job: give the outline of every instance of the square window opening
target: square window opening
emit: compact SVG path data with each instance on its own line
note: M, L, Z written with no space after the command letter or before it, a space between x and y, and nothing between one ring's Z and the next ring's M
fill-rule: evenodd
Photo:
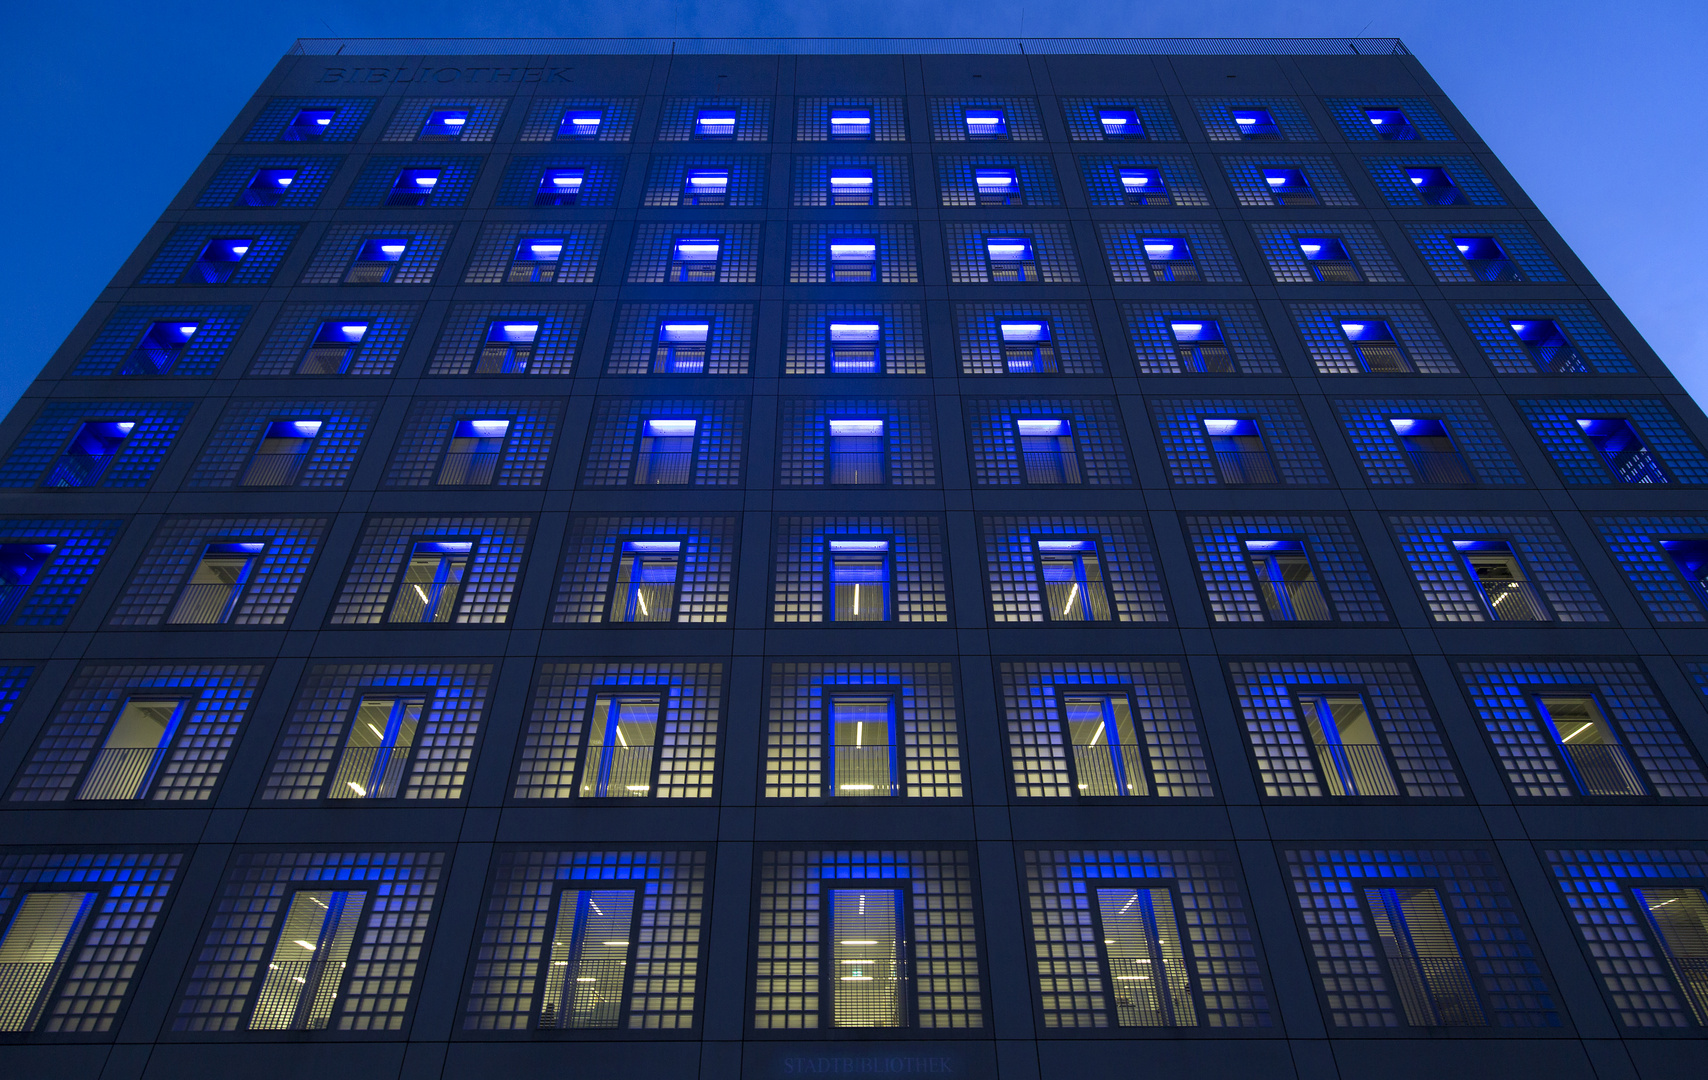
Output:
M1577 418L1576 423L1586 439L1600 456L1618 482L1628 484L1666 484L1671 482L1668 472L1650 449L1629 419L1618 417Z
M1468 485L1476 483L1476 479L1456 447L1446 424L1442 419L1430 417L1389 417L1388 422L1409 460L1419 483L1443 485Z
M548 168L543 170L534 202L535 206L576 206L586 175L585 168Z
M265 549L265 543L260 541L220 541L206 544L165 622L174 625L204 625L228 623Z
M831 592L831 620L837 622L883 622L891 619L890 574L891 542L886 539L830 539L827 543L827 558Z
M1020 419L1015 421L1021 453L1023 475L1028 485L1077 485L1083 481L1075 445L1072 424L1068 419Z
M465 109L436 109L431 111L422 128L419 137L419 141L460 141L469 118L469 111Z
M603 117L603 109L595 107L572 107L564 111L555 137L559 140L578 140L582 141L597 140Z
M1160 169L1147 167L1120 167L1119 175L1125 206L1169 206L1173 203Z
M829 136L832 140L843 141L869 141L873 135L872 112L869 107L831 107L829 113Z
M1026 237L1004 236L991 236L984 241L990 278L994 282L1038 282L1039 272L1031 238Z
M496 319L489 323L475 369L475 374L526 374L541 326L538 322L515 319Z
M831 206L871 206L875 204L875 185L874 170L867 166L832 165L829 170L828 181Z
M235 271L254 244L254 237L218 237L209 240L203 247L185 275L184 284L223 284L229 282Z
M361 346L370 326L364 321L335 319L323 321L318 327L297 368L297 373L304 375L340 375L345 373Z
M94 487L119 454L136 426L135 421L84 421L73 434L60 456L49 469L42 483L44 487Z
M1087 538L1063 539L1037 539L1035 543L1047 617L1051 622L1110 622L1112 618L1102 561L1096 540Z
M619 541L615 583L608 618L610 622L671 622L673 618L684 545L681 539L650 538Z
M1296 238L1297 247L1318 282L1331 283L1355 283L1363 280L1343 241L1335 237L1300 236Z
M702 108L697 111L694 131L696 138L704 140L730 140L734 139L737 120L736 110L732 108Z
M722 206L726 204L730 177L728 168L695 168L687 171L679 199L679 206Z
M281 487L295 485L309 458L324 422L316 419L291 419L268 422L260 440L239 483L242 487Z
M1363 111L1379 138L1385 141L1415 141L1418 137L1416 131L1403 111L1395 108L1367 108Z
M1464 260L1466 267L1477 280L1485 282L1522 282L1525 278L1518 264L1509 257L1498 239L1488 236L1471 236L1467 237L1454 237L1451 241Z
M1135 110L1105 107L1098 110L1098 120L1105 140L1116 141L1132 141L1143 140L1147 138L1143 125Z
M1024 200L1016 171L1011 168L981 168L974 169L974 175L978 206L991 206L1024 205Z
M1327 622L1334 618L1315 574L1311 559L1303 541L1288 539L1250 539L1243 542L1256 586L1270 621Z
M680 283L714 283L718 280L721 240L716 237L685 237L674 240L671 247L668 281Z
M1296 168L1263 168L1263 173L1266 184L1275 205L1285 207L1313 207L1322 205L1303 171Z
M1202 277L1187 239L1178 237L1142 237L1141 243L1152 280L1159 282L1201 282Z
M1489 618L1496 621L1538 622L1551 620L1549 608L1541 592L1529 579L1510 541L1499 539L1452 540L1452 545L1477 589Z
M282 141L318 142L322 140L338 111L334 108L312 108L299 110L285 128Z
M1248 141L1280 141L1283 137L1269 110L1261 108L1248 108L1242 107L1232 110L1231 115L1243 138Z
M881 485L886 482L885 421L880 418L834 418L827 420L826 479L830 485Z
M1023 320L1019 321L1003 321L998 324L1007 372L1011 374L1055 374L1058 370L1057 357L1053 344L1051 326L1048 320Z
M382 695L367 695L362 697L349 723L345 741L327 795L328 799L392 799L398 796L419 733L426 702L423 698Z
M10 542L0 545L0 625L9 622L31 586L50 562L57 545L49 542Z
M565 240L559 237L524 237L518 241L506 279L508 283L550 283L556 280L560 269L560 261L566 246Z
M416 541L411 547L390 615L389 622L411 624L445 624L453 620L474 548L474 541Z
M1587 358L1573 343L1560 325L1554 319L1538 318L1512 319L1508 325L1538 369L1547 373L1566 374L1583 374L1592 370Z
M1001 141L1008 139L1008 130L1005 110L998 108L980 108L966 108L963 113L966 133L969 140Z
M710 327L709 322L689 321L666 321L659 324L652 368L654 374L701 374L705 369Z
M831 281L837 283L870 283L878 280L878 243L876 238L833 238L828 241L828 257Z
M439 470L436 483L440 486L490 486L496 478L504 446L512 424L508 418L471 418L456 420Z
M1195 373L1231 374L1237 372L1237 367L1226 343L1222 329L1217 320L1171 321L1170 328L1175 344L1176 357L1185 371Z
M1201 423L1222 483L1236 485L1275 485L1282 481L1266 446L1257 420L1253 418L1222 418L1204 417Z
M429 205L435 189L441 178L442 170L437 168L407 168L399 171L390 190L385 205L396 207L419 207Z
M344 283L365 284L376 284L390 282L409 244L409 237L385 237L364 240L359 246L356 256L344 279Z
M295 168L263 168L255 171L240 196L239 201L242 205L261 207L277 207L297 177L299 170Z
M877 322L850 322L829 322L828 329L828 347L831 374L880 374L882 369L882 324Z
M187 698L127 698L108 730L101 747L90 763L76 797L80 800L145 800L176 738L189 706Z
M688 485L691 481L698 422L696 418L662 418L642 420L634 483L641 485Z
M199 328L199 323L186 320L152 322L127 358L119 373L128 376L142 376L166 374L181 356Z
M1350 320L1339 323L1344 336L1366 372L1377 374L1394 374L1411 373L1412 367L1394 335L1390 324L1384 320Z

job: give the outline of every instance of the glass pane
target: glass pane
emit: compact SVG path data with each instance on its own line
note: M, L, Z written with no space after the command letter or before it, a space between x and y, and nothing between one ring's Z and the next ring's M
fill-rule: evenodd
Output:
M856 797L892 796L897 793L895 778L896 747L894 743L891 698L834 698L830 704L834 760L832 766L832 796Z
M621 698L601 697L594 702L580 790L581 797L607 798L646 797L651 794L651 778L661 703L658 698Z
M357 891L300 891L293 895L276 940L250 1024L250 1030L315 1030L327 1027L360 922L366 893Z
M560 894L541 1007L540 1027L564 1029L616 1028L620 1017L636 895L633 891L568 889Z
M1397 791L1370 717L1361 698L1354 696L1300 696L1299 701L1300 712L1315 746L1325 785L1330 794L1338 796L1394 796Z
M635 622L668 622L671 618L680 558L674 554L638 554L626 553L619 558L612 621Z
M1698 1025L1708 1025L1708 899L1701 888L1644 888L1632 890L1658 938L1679 989L1687 998Z
M897 890L837 890L830 890L831 984L833 1002L832 1023L834 1027L904 1027L907 1023L902 993L903 983L900 944L901 893Z
M28 893L22 899L0 943L0 1032L28 1032L36 1027L97 896L93 892Z
M1408 1021L1412 1026L1484 1026L1486 1021L1438 893L1432 887L1365 889L1375 925Z
M356 711L332 785L327 798L392 798L396 796L416 737L424 707L424 699L363 698Z
M1568 770L1573 776L1582 794L1593 796L1645 795L1645 788L1624 747L1593 698L1580 696L1566 697L1541 697L1538 703Z
M183 700L126 701L78 792L78 799L135 799L143 797L168 749L185 704Z
M1168 889L1099 888L1096 893L1119 1026L1196 1026L1197 1018L1172 897Z
M1128 698L1124 693L1104 696L1068 696L1063 699L1063 708L1073 751L1077 789L1080 796L1093 797L1142 796L1148 793L1142 769L1142 750L1136 737Z

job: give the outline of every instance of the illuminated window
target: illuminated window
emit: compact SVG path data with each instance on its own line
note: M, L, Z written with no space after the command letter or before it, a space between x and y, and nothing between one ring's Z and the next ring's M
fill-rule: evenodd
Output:
M295 168L264 168L256 170L240 195L240 200L243 205L262 207L277 206L297 177L299 170Z
M872 139L873 129L871 108L865 107L840 107L832 106L829 111L829 135L832 140L843 141L863 141Z
M1046 320L1033 321L1004 321L999 323L999 331L1002 341L1006 371L1011 374L1052 374L1058 371L1056 355L1052 339L1050 323Z
M996 282L1035 282L1039 280L1039 273L1031 239L1024 237L989 237L984 242L988 263L989 277Z
M576 204L585 178L586 170L581 168L546 168L542 173L534 202L534 206L570 206Z
M1446 171L1438 167L1421 167L1413 166L1404 168L1414 190L1423 204L1433 206L1465 205L1469 201Z
M828 171L828 178L830 202L832 206L874 206L875 182L873 168L865 166L831 165Z
M1039 539L1034 542L1048 619L1052 621L1080 622L1087 621L1108 621L1112 618L1096 541L1088 539Z
M1248 562L1268 617L1271 621L1329 621L1333 616L1317 579L1304 543L1298 540L1244 540Z
M1363 700L1355 694L1301 694L1296 697L1299 714L1310 739L1325 792L1335 796L1393 796L1397 794L1392 771Z
M1281 482L1273 460L1266 446L1258 422L1251 418L1216 418L1206 417L1201 419L1202 427L1216 463L1219 477L1224 484L1253 485L1275 484Z
M468 568L473 546L472 541L420 541L413 544L392 608L389 621L396 623L449 623L454 616L458 599Z
M1105 140L1142 140L1147 138L1142 122L1133 109L1101 108L1097 110L1099 124Z
M419 207L429 205L435 188L440 181L442 170L435 168L406 168L399 171L388 194L385 205L397 207Z
M866 622L890 620L890 544L888 540L851 539L827 540L830 584L832 592L832 622Z
M1070 761L1074 791L1081 797L1135 797L1149 795L1150 789L1144 775L1142 763L1144 751L1136 735L1129 698L1125 693L1092 693L1063 691L1059 700L1072 754Z
M904 968L905 922L904 890L886 889L829 889L828 933L832 944L827 976L832 1028L882 1028L907 1026Z
M1708 607L1708 539L1660 540L1660 546L1665 550L1680 573L1690 585L1699 601Z
M44 487L94 487L122 449L135 427L132 421L85 421L80 425L42 482Z
M1538 711L1550 736L1558 762L1570 776L1579 793L1586 796L1640 796L1649 794L1626 749L1594 698L1580 695L1547 695L1536 698Z
M307 375L336 375L345 373L360 347L369 329L369 324L363 321L327 320L319 325L297 368L297 373Z
M875 322L833 322L828 324L828 347L831 374L879 374L882 369L882 324Z
M550 283L556 279L565 245L563 238L545 237L524 237L518 241L506 278L509 283Z
M1522 282L1525 278L1517 263L1510 258L1497 238L1485 236L1452 237L1452 243L1464 260L1466 267L1476 280L1487 282Z
M509 419L463 419L456 422L435 482L441 486L488 486L495 478L511 423Z
M1388 422L1408 459L1418 482L1424 484L1459 485L1476 484L1476 478L1457 449L1445 423L1440 418L1418 417L1389 417Z
M872 485L885 483L885 420L876 418L832 419L827 421L826 478L830 485Z
M538 1025L542 1029L617 1029L627 998L625 990L631 945L636 936L635 916L640 907L634 889L594 889L572 888L559 891L549 957L546 961Z
M1592 370L1583 354L1573 343L1558 322L1552 319L1519 319L1510 321L1508 325L1539 370L1551 373L1585 373Z
M1276 206L1291 207L1313 207L1321 204L1302 170L1294 168L1264 168L1262 171L1271 196Z
M992 107L969 107L964 110L965 127L968 140L1007 140L1008 134L1006 115L1004 109Z
M578 790L581 798L643 798L653 795L655 752L658 741L661 700L656 696L600 695L592 702Z
M459 141L469 118L469 112L465 109L437 109L430 112L419 134L419 141Z
M737 118L737 111L733 108L713 108L700 108L695 115L694 134L695 138L705 140L730 140L734 138Z
M1170 327L1175 343L1176 357L1185 371L1199 373L1233 373L1237 370L1218 321L1213 320L1171 322Z
M1618 481L1627 484L1666 484L1672 482L1666 471L1627 418L1576 418L1576 424Z
M1364 888L1374 930L1409 1025L1418 1027L1483 1026L1487 1023L1439 892L1433 887Z
M240 486L288 486L296 483L324 424L319 420L281 420L268 423L240 481Z
M603 118L603 109L596 107L572 107L566 109L560 120L556 135L558 140L597 140Z
M668 622L672 620L681 566L683 545L680 540L622 540L619 552L609 618L612 622Z
M32 1032L40 1022L66 968L97 900L96 892L31 892L23 894L0 942L0 1032Z
M1708 897L1701 888L1649 887L1634 887L1632 891L1662 947L1662 951L1679 989L1686 998L1698 1025L1708 1026Z
M311 108L299 110L294 116L283 132L282 141L320 142L337 112L336 108Z
M120 375L152 375L165 374L179 358L199 328L199 324L192 321L151 322L121 370Z
M1144 237L1141 241L1149 271L1153 280L1160 282L1200 282L1202 277L1189 244L1183 237Z
M1248 141L1279 141L1282 137L1278 127L1268 109L1239 107L1231 111L1232 118L1239 129L1243 138Z
M423 698L404 698L388 696L364 696L357 707L327 796L333 799L390 799L396 797L418 734L425 702Z
M1511 542L1503 540L1452 540L1452 546L1459 555L1477 589L1489 618L1498 621L1546 621L1550 619L1549 609L1540 591L1526 576L1523 566L1514 552Z
M1160 170L1146 167L1120 167L1119 172L1124 204L1128 206L1169 206L1173 203Z
M52 557L57 545L50 543L0 543L0 625L9 621L33 583Z
M898 794L897 741L894 728L894 700L887 696L838 696L830 697L828 705L831 746L828 794L834 797L892 797Z
M1024 205L1024 199L1016 171L1011 168L989 168L981 167L973 170L977 194L977 203L981 206L995 206Z
M1409 373L1412 369L1386 321L1347 321L1339 324L1343 334L1365 370L1372 373Z
M527 372L539 330L539 322L503 319L496 319L489 324L475 368L475 374L522 374Z
M698 419L692 418L643 419L634 480L635 484L685 485L691 482Z
M695 283L714 283L718 280L721 242L717 237L686 237L673 240L671 247L668 280L672 282Z
M1354 283L1364 280L1342 241L1333 237L1298 237L1295 242L1316 281L1328 283Z
M870 238L845 238L831 238L827 241L830 275L830 281L841 283L868 283L878 280L877 240Z
M1387 141L1412 141L1418 138L1416 131L1402 110L1393 108L1365 108L1364 113L1380 139Z
M319 1030L327 1027L360 926L367 895L363 890L303 890L291 894L275 940L249 1024L250 1030Z
M659 326L652 370L654 374L698 374L704 372L710 324L702 322L663 322Z
M125 700L85 776L76 797L81 800L137 800L146 798L159 769L172 745L188 707L187 699L133 699Z
M1191 1027L1198 1022L1173 895L1168 888L1096 887L1096 908L1106 955L1117 1024L1123 1027Z
M1061 485L1082 483L1082 476L1070 421L1063 419L1018 419L1016 425L1022 459L1025 483L1037 485Z
M385 237L364 240L359 246L354 261L344 277L344 283L371 284L385 283L391 280L409 244L409 237Z
M222 284L229 281L236 269L256 241L251 237L222 237L211 239L206 243L184 275L183 284Z
M166 620L169 624L222 624L228 621L265 547L263 542L215 542L206 545Z
M726 204L729 184L729 170L725 168L696 168L687 171L679 199L679 206L722 206Z

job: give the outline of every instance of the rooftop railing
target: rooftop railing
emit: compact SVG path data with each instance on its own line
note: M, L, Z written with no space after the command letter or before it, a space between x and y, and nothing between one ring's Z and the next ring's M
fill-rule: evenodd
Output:
M1238 55L1410 55L1400 39L1390 37L1280 38L1125 38L1069 37L839 38L832 37L750 38L299 38L286 55L319 56L446 56L659 55L964 54Z

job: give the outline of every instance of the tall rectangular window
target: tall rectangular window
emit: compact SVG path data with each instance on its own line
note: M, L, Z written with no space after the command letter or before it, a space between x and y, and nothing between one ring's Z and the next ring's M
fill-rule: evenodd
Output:
M1112 618L1097 542L1089 539L1037 539L1036 544L1038 562L1048 619L1052 621L1075 622L1106 622Z
M888 1028L908 1026L905 986L905 903L902 889L829 889L828 931L832 964L826 966L833 1028Z
M1096 889L1096 909L1102 933L1111 981L1117 1024L1123 1027L1196 1027L1198 1020L1172 893L1166 888L1100 887Z
M16 542L0 544L0 625L9 622L31 586L51 559L57 545L53 543Z
M1587 796L1642 796L1648 793L1618 735L1593 697L1584 695L1548 695L1537 698L1538 711L1552 739L1557 756L1581 794Z
M396 797L417 737L425 704L424 699L387 696L363 696L348 727L348 732L327 797L333 799L390 799Z
M359 284L376 284L389 282L400 263L409 243L409 237L379 237L364 240L359 246L354 260L344 278L344 283Z
M185 274L183 284L223 284L229 281L236 269L253 245L253 237L220 237L211 239L205 244Z
M172 744L189 704L186 699L133 699L125 701L85 776L76 798L82 800L134 800L146 798L158 770Z
M834 797L892 797L898 794L898 768L894 700L887 696L838 696L831 697L828 705L831 746L828 794Z
M1185 371L1197 373L1235 373L1237 369L1219 323L1214 320L1174 322L1170 323L1177 359Z
M392 608L389 621L395 623L447 623L453 618L473 549L473 541L418 541L412 547Z
M663 418L642 420L634 483L649 485L685 485L691 482L698 419L691 418Z
M1326 791L1331 795L1345 797L1395 796L1397 792L1391 769L1362 697L1352 694L1299 694L1296 699L1300 716L1309 735Z
M831 419L827 421L828 428L825 472L828 483L834 485L875 485L885 483L885 420L873 418Z
M582 798L643 798L653 795L654 758L658 742L661 700L656 696L601 695L594 700L587 725L588 731L578 791Z
M268 423L239 483L244 487L267 486L288 486L296 483L310 455L323 423L319 420L280 420Z
M1065 485L1082 483L1082 477L1075 447L1071 422L1066 419L1018 419L1016 423L1025 483L1036 485Z
M170 624L222 624L228 621L265 547L263 542L215 542L206 545L166 620Z
M1510 328L1538 368L1544 372L1577 374L1589 372L1591 368L1581 351L1575 346L1557 322L1551 319L1518 319L1509 322Z
M887 621L890 617L890 544L888 540L848 539L833 539L826 542L832 606L831 619L837 622L854 622Z
M1387 141L1410 141L1418 139L1416 131L1404 112L1396 108L1365 108L1364 113L1380 139Z
M320 142L336 115L336 108L312 108L299 110L284 130L281 141Z
M829 278L834 283L869 283L878 280L878 247L876 239L860 237L847 237L828 239Z
M1009 139L1005 110L994 107L969 107L964 110L965 129L969 140L1000 141Z
M687 237L675 239L671 245L668 281L682 283L714 283L718 280L721 242L717 237Z
M31 892L23 894L0 942L0 1032L32 1032L39 1023L65 969L97 900L96 892Z
M1439 893L1431 886L1364 889L1374 927L1409 1024L1416 1027L1485 1026L1486 1019Z
M1477 280L1487 282L1521 282L1525 279L1517 263L1510 259L1498 239L1487 236L1453 237L1452 242L1463 258L1467 268Z
M582 106L567 108L560 120L556 136L557 140L573 140L584 141L597 139L603 118L603 108Z
M720 141L730 140L734 138L738 114L734 108L710 107L697 110L695 119L694 134L697 139Z
M1254 539L1244 541L1248 561L1269 619L1273 621L1329 621L1333 615L1319 584L1303 541L1279 539Z
M1126 693L1063 692L1060 699L1064 722L1072 750L1071 766L1076 793L1081 797L1140 797L1149 794L1142 763L1143 751L1136 735L1129 698Z
M832 106L829 111L829 138L836 141L869 141L872 137L873 130L871 109L867 107L842 107Z
M1124 204L1128 206L1172 206L1172 200L1159 169L1147 167L1120 167L1119 172Z
M1414 166L1404 168L1422 204L1433 206L1462 205L1469 202L1446 170L1438 167L1423 167Z
M682 542L678 540L622 540L618 556L609 622L669 622L672 618L682 560Z
M1297 238L1296 242L1303 258L1317 281L1327 283L1356 283L1363 280L1355 263L1341 239L1334 237L1302 237Z
M297 368L297 373L304 375L340 375L347 371L369 329L369 325L366 321L326 320L319 325Z
M360 926L367 893L363 890L302 890L289 894L249 1025L250 1030L319 1030L327 1027Z
M535 206L576 206L585 178L585 168L545 168L542 173L534 202Z
M831 374L879 374L882 369L882 324L875 322L829 322L828 327L828 348Z
M121 451L136 425L131 421L86 421L81 423L43 481L43 487L94 487Z
M1645 887L1632 890L1656 937L1679 990L1686 999L1698 1025L1708 1026L1708 899L1701 888Z
M526 374L539 331L539 322L519 320L499 319L489 324L475 368L475 374Z
M510 283L549 283L555 281L565 244L563 239L551 237L525 237L519 240L505 279Z
M1457 485L1476 484L1476 478L1457 449L1445 423L1440 418L1420 417L1390 417L1388 422L1410 463L1418 482L1424 484Z
M726 204L730 177L728 168L695 168L687 171L678 204L682 206L722 206Z
M1222 483L1244 485L1268 485L1280 483L1280 478L1256 420L1251 418L1217 418L1205 417L1200 420Z
M831 206L870 206L874 204L875 183L873 169L868 166L832 165L829 169L828 181Z
M1277 124L1269 110L1261 108L1242 108L1232 109L1232 118L1239 129L1243 138L1248 141L1279 141L1282 137Z
M489 486L496 477L504 446L512 421L508 419L463 419L455 422L452 435L441 463L436 482L439 486Z
M1045 320L1033 321L1002 321L998 328L1002 342L1006 370L1011 374L1055 374L1058 369L1049 321Z
M1679 572L1688 583L1700 602L1708 607L1708 539L1661 540L1660 546L1665 550Z
M710 325L704 322L671 322L662 322L659 327L652 371L656 374L698 374L704 372Z
M442 170L437 168L406 168L399 171L388 194L385 205L391 207L420 207L429 205L435 188L440 181Z
M1540 592L1528 578L1509 540L1453 540L1452 542L1478 591L1489 617L1496 621L1546 621L1550 619L1549 609Z
M550 952L543 981L539 1022L541 1029L617 1029L625 1002L625 986L631 945L635 934L636 892L631 889L597 889L569 888L558 894Z
M988 238L984 241L990 278L994 282L1035 282L1039 280L1039 273L1031 239L1024 237L1005 237L997 236Z
M974 176L978 206L998 206L1023 205L1025 201L1016 171L1011 168L982 167L974 169Z
M1343 334L1365 370L1374 374L1397 373L1409 373L1412 369L1386 321L1373 320L1369 321L1346 321L1339 324Z
M1183 237L1147 237L1141 239L1148 269L1153 280L1160 282L1200 282L1202 277L1189 244Z
M1320 201L1302 170L1295 168L1280 168L1272 167L1262 169L1266 184L1275 205L1285 207L1312 207L1320 205Z
M1105 140L1117 141L1142 140L1148 138L1142 123L1135 110L1105 107L1098 109L1098 120Z
M152 322L121 368L120 375L164 375L180 357L199 327L194 321L174 321Z
M1576 424L1618 481L1627 484L1665 484L1671 482L1666 471L1628 419L1615 417L1576 418Z

